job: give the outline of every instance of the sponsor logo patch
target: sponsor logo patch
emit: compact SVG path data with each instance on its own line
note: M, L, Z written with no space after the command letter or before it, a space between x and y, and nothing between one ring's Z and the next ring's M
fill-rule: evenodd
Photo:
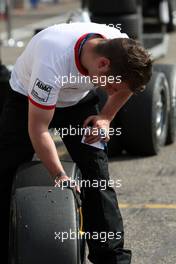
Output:
M36 79L36 80L33 87L31 94L37 99L40 101L45 102L47 102L51 91L52 89L52 87L47 84L46 84L38 79Z

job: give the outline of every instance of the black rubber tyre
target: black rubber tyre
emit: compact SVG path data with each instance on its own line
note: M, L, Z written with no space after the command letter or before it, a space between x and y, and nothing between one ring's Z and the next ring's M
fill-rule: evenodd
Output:
M13 193L18 188L36 186L53 186L53 181L47 170L40 161L34 161L23 164L20 168L19 168L16 174L15 179L13 185ZM77 172L78 174L78 169L75 164L71 161L62 161L62 164L67 174L68 175L73 179L75 179Z
M173 12L176 11L175 8L176 8L176 4L173 2L176 0L168 0L169 8L169 22L167 26L167 30L168 32L172 32L175 31L176 27L173 20L174 19L173 16Z
M87 7L88 5L88 0L81 0L81 8L83 9Z
M106 1L96 0L89 0L88 3L88 7L91 13L102 15L107 14L114 14L119 15L136 13L137 9L137 5L136 0L122 0L119 5L119 1L113 0Z
M9 71L5 66L0 64L0 114L1 114L4 104L8 95L8 91L10 87L9 80L10 76L10 72Z
M144 0L142 1L142 5L143 9L142 7L143 15L145 17L152 17L159 18L159 4L160 0L156 1L157 0Z
M123 147L131 154L140 155L156 155L159 151L161 146L162 146L166 143L168 124L168 114L170 107L169 90L169 86L166 78L164 74L160 73L154 72L151 80L147 86L144 92L136 96L134 95L124 107L121 112L122 130Z
M13 197L11 218L10 235L10 264L36 264L40 263L45 264L56 264L61 261L62 263L69 264L80 264L80 243L79 239L71 239L70 235L72 231L72 238L79 233L79 214L72 191L72 190L65 188L64 190L54 187L27 187L17 189ZM61 241L62 234L68 239ZM58 233L60 237L59 239Z
M154 70L159 72L163 72L165 75L167 79L169 85L170 97L170 109L168 119L168 126L167 139L166 143L169 144L170 144L174 143L176 136L176 65L160 64L155 64L154 66Z
M105 16L92 15L91 17L91 21L94 22L108 25L120 29L122 33L127 33L130 38L139 39L141 39L142 33L142 17L140 13L136 13L136 14L125 15L121 16L116 15L116 16Z
M10 225L11 235L10 242L11 240L10 252L14 252L14 247L13 243L15 238L14 238L16 230L19 230L19 236L21 236L21 230L23 229L18 229L18 225L16 213L17 204L22 202L18 200L22 198L21 197L18 190L23 190L28 189L31 194L31 200L33 195L37 203L38 208L33 209L31 204L31 210L36 210L37 214L43 214L40 211L40 205L43 201L40 201L41 196L37 198L36 194L36 190L38 190L42 193L44 186L49 189L53 189L53 181L50 176L46 169L40 161L34 161L25 164L20 167L17 172L14 180L12 192L13 198L11 204L11 220ZM62 164L67 174L73 179L81 179L81 174L74 162L68 161L63 161L62 159ZM79 240L79 248L80 246L79 252L81 260L81 263L84 263L85 257L85 241L84 237ZM11 260L10 264L18 264L22 262L16 262L18 260L13 260L13 263ZM74 200L72 196L69 196L70 206L73 205L71 199ZM65 212L69 211L68 205L64 204ZM36 216L31 215L31 221L35 221ZM76 216L77 214L77 210L74 206L71 211L76 210ZM61 203L59 195L63 195L60 193L58 196L58 202L60 201ZM48 210L48 203L46 206L46 213ZM34 192L32 188L32 187L34 187ZM28 203L31 203L30 199ZM71 216L67 214L69 218ZM73 222L73 216L71 221ZM14 257L13 255L13 259L17 259ZM77 219L77 223L78 221L80 219ZM45 263L50 263L49 261ZM25 264L27 262L23 262ZM54 196L53 199L54 202ZM23 193L24 195L24 190ZM67 197L68 199L68 194Z
M111 157L109 158L120 156L122 153L122 149L123 151L121 141L122 136L118 134L123 130L121 130L121 126L119 120L120 119L116 117L116 119L115 117L111 124L111 129L113 129L115 133L114 135L110 136L110 141L108 143L108 157Z

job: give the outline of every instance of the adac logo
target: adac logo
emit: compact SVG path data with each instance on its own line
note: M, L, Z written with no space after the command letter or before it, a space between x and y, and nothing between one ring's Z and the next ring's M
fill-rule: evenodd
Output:
M37 78L34 84L33 88L31 92L31 96L32 95L37 99L40 101L45 102L47 102L49 98L50 92L51 94L52 87L47 84L46 84L38 79Z
M51 90L51 86L44 84L42 81L38 80L37 79L36 85L38 88L47 92L50 92Z

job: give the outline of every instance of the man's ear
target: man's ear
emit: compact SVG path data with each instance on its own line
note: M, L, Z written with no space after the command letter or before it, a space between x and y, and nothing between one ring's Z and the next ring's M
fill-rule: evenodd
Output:
M109 70L110 64L110 60L108 58L104 57L100 57L98 60L98 70L103 73L105 73Z

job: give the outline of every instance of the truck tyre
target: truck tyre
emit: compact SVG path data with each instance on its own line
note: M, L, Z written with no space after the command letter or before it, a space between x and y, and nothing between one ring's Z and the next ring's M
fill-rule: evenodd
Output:
M17 189L12 200L10 232L10 263L13 264L39 264L37 263L47 264L51 263L56 264L61 261L62 263L69 264L81 264L80 255L80 241L76 237L79 233L79 212L71 189L66 188L62 189L54 187L26 187Z
M114 27L120 30L121 30L122 33L127 33L130 38L139 39L141 39L142 35L142 18L141 14L137 13L133 14L120 16L116 15L117 16L104 16L92 15L91 17L91 21L94 22L108 25L112 27Z
M136 96L134 95L129 101L123 108L121 112L122 128L122 132L123 146L125 150L131 154L140 155L157 155L161 147L166 143L168 124L168 114L170 109L169 86L166 78L163 73L154 72L151 80L147 86L144 92Z
M91 13L101 15L107 14L112 15L114 14L117 15L129 14L136 13L137 9L137 5L136 0L124 0L119 3L120 2L112 0L108 1L104 1L98 0L97 1L93 0L89 0L88 3L88 9L89 9Z
M170 109L168 117L168 126L167 139L166 143L169 144L170 144L174 143L176 136L176 65L159 64L155 64L153 69L159 72L163 72L165 75L167 79L169 85L170 97Z

